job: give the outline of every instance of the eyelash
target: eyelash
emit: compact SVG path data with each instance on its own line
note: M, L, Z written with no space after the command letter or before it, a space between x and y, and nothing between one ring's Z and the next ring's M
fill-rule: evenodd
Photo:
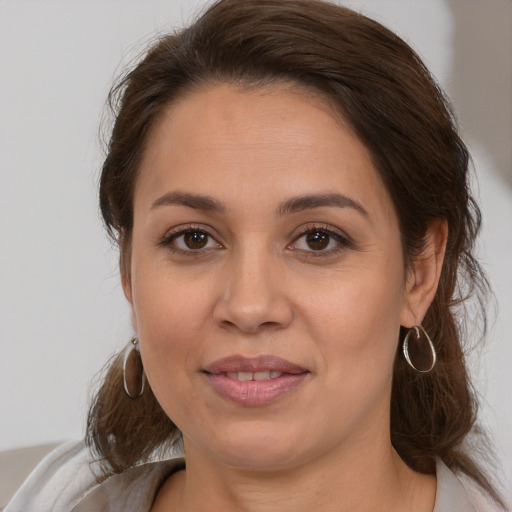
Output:
M353 248L353 243L349 238L349 237L335 230L328 225L311 223L313 224L307 224L295 237L292 243L287 246L290 247L295 244L304 237L318 233L326 235L330 239L329 244L332 239L336 242L336 246L327 250L320 250L316 251L312 249L309 250L305 249L294 249L308 257L328 257L339 253L348 248Z
M208 252L223 247L210 232L202 226L194 225L189 225L185 227L178 227L169 233L168 232L158 244L159 246L164 247L175 253L188 256L201 256ZM183 249L173 246L173 242L174 242L181 237L188 234L200 234L205 235L208 239L207 244L210 240L214 240L217 245L215 248Z
M352 241L346 236L334 230L330 227L322 224L308 224L297 234L287 249L295 250L308 257L325 257L333 255L353 246ZM157 245L166 248L172 252L177 254L195 257L202 256L209 252L220 248L224 248L208 230L201 226L195 225L189 225L185 227L178 227L166 235ZM329 239L328 244L333 240L336 242L336 246L328 250L300 249L291 247L298 243L302 238L308 235L318 234L326 235ZM188 234L200 234L208 237L207 244L212 240L216 243L217 247L213 248L184 249L173 246L173 243L181 237Z

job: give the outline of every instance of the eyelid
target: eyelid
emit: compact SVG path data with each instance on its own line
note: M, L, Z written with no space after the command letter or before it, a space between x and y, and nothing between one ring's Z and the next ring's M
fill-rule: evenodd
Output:
M313 256L327 256L338 252L347 248L353 248L353 241L345 232L334 226L320 222L310 222L299 227L290 235L292 242L287 245L287 249L296 251ZM213 250L217 250L226 246L218 240L222 238L214 228L208 225L188 223L176 226L168 230L163 237L157 240L156 245L163 247L180 254L197 255L204 254ZM306 235L316 231L323 232L337 241L336 247L326 250L308 250L291 247L301 238ZM190 232L201 232L213 239L218 246L214 248L195 249L182 249L171 245L176 238Z
M224 244L219 241L220 235L218 235L216 230L212 227L207 225L189 223L176 226L166 231L166 233L157 242L158 246L167 248L178 253L191 253L195 254L204 253L215 249L212 248L184 250L176 247L172 247L172 242L178 237L190 232L202 232L214 240L219 247L217 248L224 248Z
M351 242L351 239L344 231L337 227L323 222L309 222L302 225L297 228L291 233L290 237L294 239L294 240L300 236L316 230L323 231L337 235L346 240Z
M287 247L289 248L304 236L315 231L323 232L332 237L338 240L338 246L329 250L321 251L297 249L294 249L306 253L310 253L315 256L324 256L335 253L346 248L352 248L354 244L351 238L343 231L331 225L323 223L310 222L297 229L292 235L293 240Z

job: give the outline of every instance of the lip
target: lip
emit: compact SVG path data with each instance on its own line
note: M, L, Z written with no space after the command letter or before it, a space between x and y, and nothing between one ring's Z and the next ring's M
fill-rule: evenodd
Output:
M293 391L303 383L310 373L308 370L296 364L281 358L267 355L250 358L236 355L218 360L206 367L203 371L213 388L218 394L234 403L248 407L266 405L276 401ZM239 381L227 375L229 373L238 373L241 372L280 372L280 376L263 380L255 380Z
M270 371L275 371L292 374L300 374L308 371L307 369L277 356L265 355L254 357L247 357L238 355L234 355L216 361L204 368L205 373L216 375L229 372L247 372Z

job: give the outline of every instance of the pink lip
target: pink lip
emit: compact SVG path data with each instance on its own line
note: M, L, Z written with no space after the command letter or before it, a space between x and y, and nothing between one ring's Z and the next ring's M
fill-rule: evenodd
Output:
M261 356L254 358L249 358L241 356L232 356L217 361L206 367L203 371L217 393L235 403L246 406L257 406L272 403L298 387L309 375L309 371L298 365L274 356ZM266 371L283 373L278 377L265 380L257 380L241 381L228 377L226 373L249 372L264 372Z
M207 366L204 371L210 374L218 374L230 372L246 372L269 371L278 371L283 373L298 374L308 372L305 368L276 356L265 355L251 358L235 355L218 360Z

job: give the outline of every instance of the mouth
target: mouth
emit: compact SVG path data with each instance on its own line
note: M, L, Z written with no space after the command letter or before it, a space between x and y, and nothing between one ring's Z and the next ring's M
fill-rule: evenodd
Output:
M262 370L264 371L248 372L226 372L224 375L228 378L239 381L243 382L252 381L261 381L278 378L282 376L286 372L274 371Z
M260 406L272 403L296 390L307 378L311 374L309 370L287 360L273 356L261 356L254 358L249 358L241 356L233 356L216 361L202 370L216 393L228 401L245 406Z

